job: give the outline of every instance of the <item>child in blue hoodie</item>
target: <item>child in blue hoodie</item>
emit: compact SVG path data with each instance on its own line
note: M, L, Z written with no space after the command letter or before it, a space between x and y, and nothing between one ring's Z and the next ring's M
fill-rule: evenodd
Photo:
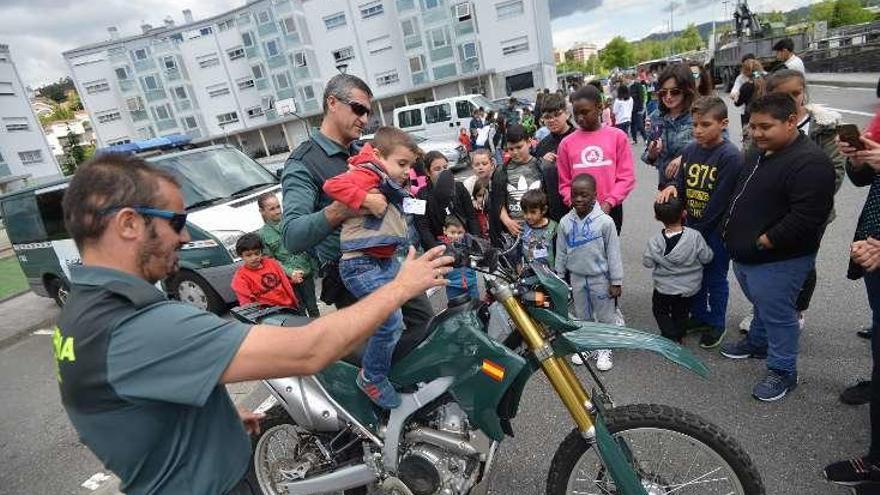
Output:
M613 325L616 321L616 302L622 291L623 271L619 240L613 219L605 213L596 201L596 181L591 174L582 174L575 177L571 186L571 203L573 208L560 222L557 232L555 270L561 276L570 275L573 297L573 310L576 318L590 320ZM607 371L613 366L611 350L600 350L596 352L598 370ZM576 364L583 364L577 354L571 360Z

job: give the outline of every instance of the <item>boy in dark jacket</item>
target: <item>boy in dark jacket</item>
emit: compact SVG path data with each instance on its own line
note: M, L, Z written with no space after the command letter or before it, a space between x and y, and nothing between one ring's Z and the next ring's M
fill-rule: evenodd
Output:
M750 132L757 149L749 151L722 230L722 236L734 264L734 272L744 293L754 307L754 316L748 335L738 343L728 342L722 346L721 355L732 359L767 358L768 374L753 388L753 397L763 401L779 400L797 386L798 322L795 300L808 274L814 267L822 232L833 206L834 171L829 159L821 149L797 130L797 110L794 100L786 94L773 93L755 100L750 106Z

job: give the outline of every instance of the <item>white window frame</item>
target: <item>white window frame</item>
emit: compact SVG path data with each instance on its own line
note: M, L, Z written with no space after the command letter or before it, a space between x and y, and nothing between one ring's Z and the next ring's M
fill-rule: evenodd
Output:
M273 81L275 85L276 89L281 90L289 89L292 85L292 81L289 75L285 72L280 72L272 75ZM283 80L284 85L278 84Z
M18 152L19 159L23 165L28 165L40 163L44 163L44 159L42 155L42 150L37 149L35 150L29 150Z
M362 19L367 19L385 14L383 0L373 0L359 5L359 9L360 13Z
M162 121L171 120L173 119L171 111L168 104L163 104L165 105L161 105L153 107L153 110L157 120ZM160 115L160 110L165 111L165 116L163 119Z
M336 50L332 50L331 54L335 62L341 62L354 59L354 51L352 46L348 46Z
M206 69L220 65L220 61L217 53L210 53L212 54L203 55L196 58L196 60L200 68Z
M220 22L217 24L219 31L223 32L233 28L235 26L235 22L233 18L230 18Z
M392 49L391 39L390 35L384 35L373 39L367 40L367 47L370 55L375 55Z
M198 128L198 122L195 116L185 116L181 118L181 127L184 129L189 130ZM188 120L191 120L193 124L192 126L188 125Z
M256 13L256 17L257 23L259 25L264 25L269 23L273 20L269 10L263 10ZM265 19L262 18L265 13Z
M103 80L93 81L85 84L85 89L87 94L96 94L104 92L110 91L110 86L107 81L102 79ZM5 93L0 92L1 95Z
M199 31L200 36L205 36L209 35L213 33L213 28L210 26L204 26L206 27L202 27Z
M233 111L232 112L228 112L216 115L216 117L220 126L226 125L239 122L239 118L237 112Z
M149 75L143 76L142 80L146 89L150 91L155 91L160 89L159 78L154 75ZM153 87L151 87L148 81L153 81Z
M266 51L266 57L269 58L277 56L281 53L281 47L278 39L272 39L264 42L264 48ZM270 53L270 49L269 48L270 44L275 45L275 54Z
M304 101L309 101L314 100L316 96L314 90L313 86L309 85L300 87L300 92L302 96ZM307 94L307 89L312 95Z
M206 92L210 98L216 98L224 96L229 95L231 91L226 83L222 83L206 87Z
M347 22L346 16L344 10L336 13L323 17L323 21L326 29L328 30L336 29L345 26Z
M501 41L502 55L504 56L515 55L513 54L528 52L530 49L530 45L528 36L521 36L507 40Z
M130 80L131 76L131 73L128 67L129 66L120 66L122 67L118 67L114 68L114 73L116 76L117 80L124 81ZM122 70L125 74L125 78L119 78L119 70Z
M408 61L410 70L414 74L423 73L425 70L425 61L423 55L415 55L417 56L409 57ZM413 63L412 65L413 60L418 60L419 64L419 70L413 70Z
M148 53L147 48L143 47L132 50L132 55L135 61L142 61L147 59L148 57Z
M453 9L454 15L458 22L463 22L472 19L472 7L470 2L465 2L454 5Z
M297 51L292 56L292 60L294 67L307 67L308 65L307 55L306 55L305 51Z
M425 9L428 10L436 8L440 6L440 0L425 0Z
M495 3L496 19L501 20L521 15L524 13L524 0L505 0L500 2Z
M448 30L445 27L433 29L429 32L429 36L431 40L431 45L432 49L436 49L443 48L449 46L451 41ZM439 32L443 34L442 44L438 44L438 41L434 35Z
M143 111L145 109L143 100L140 96L131 97L126 99L126 106L130 112Z
M282 28L286 35L294 34L298 32L295 17L289 16L281 19L280 23L281 23Z
M177 86L172 89L173 96L177 99L182 101L189 100L189 95L185 87L186 86ZM183 96L179 95L179 91L183 91Z
M265 111L269 110L274 109L275 103L275 97L271 95L266 95L261 98L261 106Z
M392 70L384 73L378 74L376 78L377 85L382 86L386 86L398 83L400 81L398 72L396 70Z
M240 91L243 90L251 89L255 87L255 80L252 78L245 78L237 80L237 86Z
M116 121L121 120L121 113L117 110L112 110L96 114L96 119L99 124L105 124Z
M476 60L478 57L476 41L469 41L471 42L466 42L461 45L462 49L461 53L464 61ZM472 47L473 53L472 57L467 55L467 47Z
M243 47L237 47L227 50L227 55L230 61L238 60L245 57L245 52Z
M255 118L266 115L263 107L258 105L251 107L245 109L245 113L248 118Z
M265 68L260 62L251 66L251 71L253 75L255 80L262 80L266 78L266 72ZM254 69L258 69L260 74L258 75Z
M254 47L256 43L253 32L247 31L242 33L241 34L242 42L243 46L248 47Z
M401 21L401 29L404 37L408 37L413 36L419 34L417 22L417 17L411 17ZM411 27L411 33L407 34L407 29L403 26L408 23Z
M163 56L161 59L162 68L167 71L172 71L178 69L177 60L172 54L167 56ZM171 62L171 66L167 65L170 60Z

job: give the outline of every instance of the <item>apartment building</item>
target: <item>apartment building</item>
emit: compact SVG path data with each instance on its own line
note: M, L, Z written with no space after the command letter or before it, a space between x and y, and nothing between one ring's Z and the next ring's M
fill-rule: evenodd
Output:
M53 155L50 151L40 125L31 106L27 93L12 59L8 44L0 44L0 192L5 192L26 181L53 179L60 176L61 172Z
M566 60L583 63L587 62L592 55L598 55L599 50L597 45L595 43L583 42L578 42L571 49L566 52L565 56Z
M393 108L468 93L483 93L492 100L512 93L533 96L536 89L556 86L548 0L254 0L236 9L198 21L186 10L183 25L177 25L168 17L160 27L144 25L138 35L123 37L110 27L110 39L63 53L85 107L89 112L100 146L181 133L189 134L195 143L228 141L257 156L287 151L306 138L308 127L319 124L324 83L340 71L362 77L374 90L374 124L391 124Z

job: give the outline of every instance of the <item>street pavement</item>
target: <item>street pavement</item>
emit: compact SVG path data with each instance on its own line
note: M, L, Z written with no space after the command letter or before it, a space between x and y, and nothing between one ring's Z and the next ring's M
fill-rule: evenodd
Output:
M764 375L763 361L726 361L716 353L698 349L695 337L686 342L711 368L711 376L706 381L645 352L616 352L614 369L602 375L617 404L644 403L670 404L697 413L733 435L758 464L770 495L834 495L849 491L823 482L820 468L832 461L863 454L868 446L868 407L842 406L836 397L843 388L869 375L871 362L867 342L855 336L855 331L868 323L870 317L862 283L845 279L849 243L867 191L845 183L836 199L837 220L828 228L817 263L818 285L801 340L800 385L788 398L773 404L759 403L750 397L751 387ZM0 303L0 418L0 494L78 494L115 492L113 479L95 483L96 491L81 485L104 469L89 451L81 446L60 405L51 357L51 338L46 331L22 332L29 325L38 325L37 330L48 330L47 320L57 312L48 300L29 295ZM526 390L519 415L514 421L515 437L503 443L493 472L491 494L543 494L550 462L558 444L574 425L543 376L537 374ZM656 173L636 160L638 186L625 204L622 245L626 274L621 305L629 327L657 331L650 309L651 287L650 271L641 267L641 256L648 238L661 226L653 220L652 206ZM864 127L874 109L875 95L865 88L812 87L810 100L844 111L844 119ZM731 274L731 298L728 317L728 339L740 338L735 327L749 309ZM231 389L236 400L253 407L267 394L250 382ZM732 113L731 138L739 138L738 117ZM589 376L581 369L579 375L589 384ZM632 148L637 158L644 146ZM10 334L17 338L3 341Z

